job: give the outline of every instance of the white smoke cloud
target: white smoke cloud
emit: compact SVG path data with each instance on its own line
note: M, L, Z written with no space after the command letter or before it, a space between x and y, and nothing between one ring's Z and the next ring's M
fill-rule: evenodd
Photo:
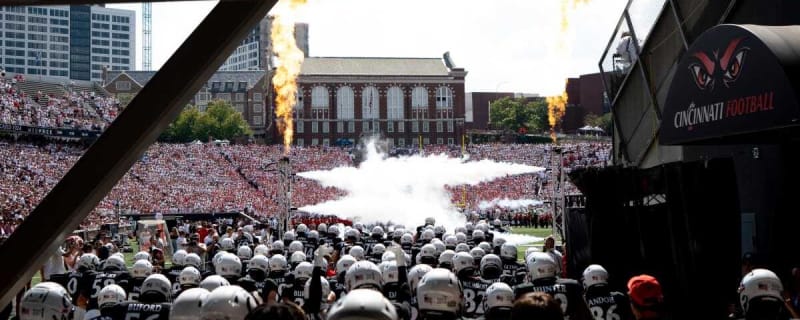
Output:
M531 206L535 206L543 204L543 202L538 200L530 199L512 199L505 198L501 199L494 199L490 201L481 201L478 206L480 210L484 210L495 207L508 209L512 210L526 207Z
M426 217L435 217L437 224L445 225L449 230L466 222L463 214L459 213L451 202L451 195L445 190L446 185L473 185L509 175L529 174L543 171L543 168L511 163L500 163L487 160L464 162L460 159L449 158L445 155L415 156L395 158L387 158L385 154L379 154L374 143L368 143L366 160L357 167L341 167L325 171L314 171L299 173L299 176L318 181L322 186L338 188L347 192L347 195L339 199L299 208L300 210L314 213L329 214L366 223L377 222L392 222L402 224L409 228L422 224Z

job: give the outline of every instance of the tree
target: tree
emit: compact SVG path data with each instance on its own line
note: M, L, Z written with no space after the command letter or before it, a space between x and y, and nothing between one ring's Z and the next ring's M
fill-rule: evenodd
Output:
M547 107L545 102L540 100L527 102L523 99L512 99L507 97L491 103L490 121L495 126L499 128L516 132L540 132L548 129Z
M613 130L612 125L612 113L609 112L602 115L598 116L594 114L587 114L584 118L584 123L587 125L602 128L606 133L610 133Z
M161 137L163 141L180 142L189 142L195 140L207 141L209 138L220 139L228 139L253 134L247 122L243 119L242 114L235 110L229 103L219 100L215 100L210 103L205 112L202 112L194 106L189 106L183 110L176 120L171 124Z

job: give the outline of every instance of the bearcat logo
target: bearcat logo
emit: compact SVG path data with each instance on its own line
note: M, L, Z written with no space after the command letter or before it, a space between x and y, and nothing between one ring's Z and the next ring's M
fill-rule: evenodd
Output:
M705 52L700 51L695 53L692 57L697 60L689 65L689 69L696 85L701 90L713 91L717 82L721 81L724 86L728 88L738 79L742 72L746 56L750 49L749 47L741 46L744 36L730 41L721 57L719 55L719 50L713 50L711 57Z

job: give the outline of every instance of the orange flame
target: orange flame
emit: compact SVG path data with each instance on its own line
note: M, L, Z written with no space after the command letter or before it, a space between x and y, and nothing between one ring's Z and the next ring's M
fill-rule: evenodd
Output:
M568 96L565 90L561 95L557 96L547 97L546 101L548 105L548 120L551 128L550 133L551 138L553 143L557 143L557 138L555 129L558 124L565 113Z
M281 13L275 15L271 28L271 40L274 54L278 57L279 64L272 79L274 88L276 92L276 114L279 119L278 124L278 129L283 137L284 153L288 154L290 150L294 132L293 117L293 109L296 103L297 87L296 79L299 75L304 58L304 54L296 45L294 33L294 20L291 13L306 2L306 0L281 0L277 8Z

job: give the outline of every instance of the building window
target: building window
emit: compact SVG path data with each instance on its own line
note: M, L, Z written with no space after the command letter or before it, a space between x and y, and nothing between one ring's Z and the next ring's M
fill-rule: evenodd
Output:
M263 124L262 116L253 116L253 121L254 125L259 126Z
M263 100L263 96L262 93L254 93L253 96L253 100L255 101L259 101L259 102Z
M427 138L423 138L423 144L425 145L429 145L430 143L430 139L426 137Z
M415 87L412 92L412 108L428 108L428 103L427 90L423 87Z
M330 125L328 121L323 121L322 124L322 132L325 133L329 133L330 129Z
M300 147L303 147L304 143L304 140L301 138L299 138L294 141L296 141L296 145Z
M224 101L229 102L231 101L231 97L230 93L218 93L216 98Z
M313 140L312 138L312 146L317 146L319 143L318 139L314 138Z
M398 121L397 124L397 131L401 133L405 132L405 122L401 121Z
M364 88L362 92L362 119L377 119L379 114L379 97L377 88L373 86L369 86Z
M454 145L454 139L452 138L448 138L448 144L450 145Z
M337 133L343 133L344 127L344 122L340 121L337 121Z
M405 139L401 138L398 138L398 146L403 147L405 146Z
M297 134L298 133L303 133L304 131L304 124L303 120L297 120L295 124Z
M391 87L387 93L387 119L404 119L403 110L403 103L404 105L403 97L403 93L401 87Z
M130 81L117 81L115 84L115 86L116 90L121 91L127 91L131 90L131 85Z
M370 121L362 121L362 132L369 132L370 130Z
M325 109L329 107L329 96L327 88L321 86L317 86L312 89L312 108Z
M340 119L346 119L344 120L354 119L354 94L352 89L348 86L341 86L337 91L337 118Z
M349 121L348 124L348 132L351 133L355 133L355 121Z
M452 92L449 87L442 86L437 89L436 100L436 109L451 109L453 106L452 96Z
M302 88L303 87L298 87L296 97L296 103L294 107L295 109L299 109L302 110L303 108L303 96L304 92Z
M312 121L311 124L311 132L314 133L318 133L318 121Z
M418 133L419 131L419 122L417 121L412 121L412 132L414 133Z
M259 113L263 112L263 104L259 103L255 103L253 106L253 111L257 113Z
M323 138L323 142L322 145L327 147L328 146L330 145L329 140L330 139L325 138L324 140Z
M443 122L441 121L437 121L436 124L436 132L443 132Z
M444 142L443 138L437 138L437 144L441 145L445 143Z
M390 121L388 121L387 124L387 132L392 133L394 132L394 122Z
M236 93L235 96L235 100L238 101L243 101L245 100L244 95L244 93Z
M447 122L447 132L454 132L454 124L452 120Z
M429 132L429 127L430 125L429 121L422 121L422 132L426 133Z

